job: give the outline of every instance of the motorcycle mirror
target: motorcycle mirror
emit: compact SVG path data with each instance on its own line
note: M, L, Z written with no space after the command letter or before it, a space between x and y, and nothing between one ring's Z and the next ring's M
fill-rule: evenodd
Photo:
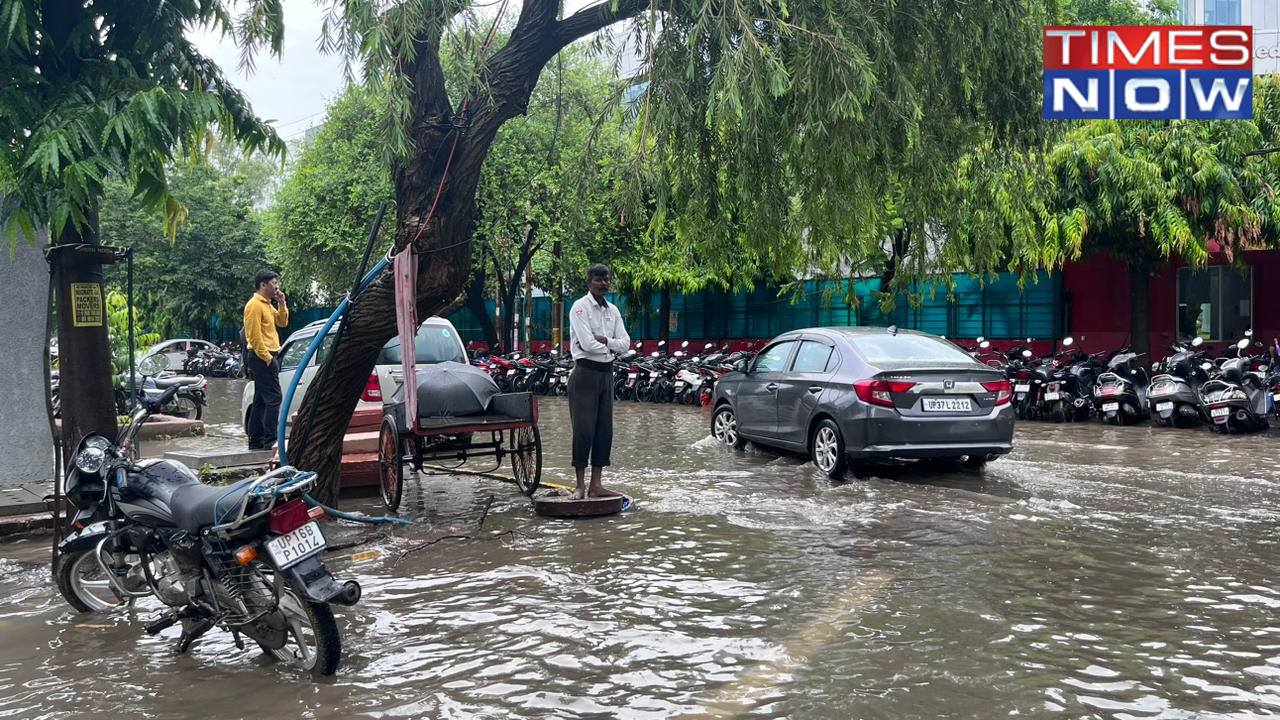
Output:
M1252 337L1253 333L1252 329L1247 329L1243 334L1247 337Z
M1260 348L1264 347L1263 343L1260 341L1254 341L1254 347Z
M713 343L709 342L704 345L704 349L709 349L713 348Z
M147 356L141 360L138 365L138 372L147 375L154 376L167 369L169 364L169 358L162 354Z
M990 342L985 340L982 340L979 344L979 348L985 349L990 348Z
M687 348L689 344L690 343L686 340L681 343L681 348Z
M1260 372L1266 372L1269 370L1269 366L1265 365L1259 365L1258 370Z
M976 340L980 346L986 340L984 336L978 336Z
M683 352L678 350L673 353L673 357L674 357L678 358L683 356Z
M1061 341L1063 345L1068 347L1074 344L1074 337L1068 336Z
M1236 347L1239 349L1243 349L1249 347L1249 342L1247 339L1243 339L1236 343Z
M699 356L695 356L691 358L691 362L696 363L700 362L701 358Z
M1191 340L1191 347L1198 347L1203 344L1204 340L1201 336L1197 336Z
M663 347L667 344L665 340L660 340L657 344L658 347Z
M550 355L554 357L559 355L559 351L554 349L550 351Z
M1215 366L1209 362L1205 362L1200 366L1202 370L1206 371L1210 370Z
M1022 353L1022 357L1024 358L1028 358L1028 359L1032 357L1032 352L1029 350L1023 350Z

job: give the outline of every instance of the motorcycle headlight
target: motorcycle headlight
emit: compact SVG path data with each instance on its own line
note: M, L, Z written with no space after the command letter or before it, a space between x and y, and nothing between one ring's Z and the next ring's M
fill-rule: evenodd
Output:
M85 441L83 449L77 455L74 462L76 467L80 472L88 474L98 474L106 463L107 453L111 446L111 442L100 436L91 436Z

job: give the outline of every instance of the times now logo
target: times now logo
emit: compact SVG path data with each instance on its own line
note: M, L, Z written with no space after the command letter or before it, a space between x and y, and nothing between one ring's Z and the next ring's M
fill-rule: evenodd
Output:
M1044 26L1044 119L1252 119L1253 35L1252 26Z

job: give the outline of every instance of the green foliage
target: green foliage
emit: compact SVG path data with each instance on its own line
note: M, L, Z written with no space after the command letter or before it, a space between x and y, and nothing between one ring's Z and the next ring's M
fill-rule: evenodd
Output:
M348 291L368 239L368 233L382 201L394 199L389 170L377 112L386 102L360 86L349 86L328 108L325 121L313 139L304 144L267 212L264 225L271 257L282 273L316 284L319 303L331 303ZM383 221L383 239L394 230L397 215L392 205ZM386 241L378 240L376 252L385 249Z
M11 247L21 229L31 238L34 224L46 224L55 239L69 229L92 230L90 221L111 176L122 179L145 208L162 214L164 230L172 237L185 212L170 188L166 168L176 157L201 153L215 134L245 148L281 154L285 147L272 129L254 116L245 98L228 83L217 66L201 55L183 33L190 27L232 28L229 3L218 0L95 0L92 4L67 0L0 0L0 196L0 225ZM239 38L244 43L279 43L279 4L274 0L248 0Z
M971 262L984 256L1026 272L1040 266L1051 268L1093 252L1107 252L1137 267L1174 256L1199 265L1216 249L1235 260L1242 251L1275 246L1280 235L1280 157L1273 155L1246 157L1244 153L1280 143L1280 76L1255 78L1253 120L1134 121L1101 120L1078 123L1045 153L976 153L965 159L954 195L952 262Z
M255 204L261 203L274 170L270 164L223 151L215 154L213 162L180 163L167 169L171 194L188 210L188 218L172 241L164 235L160 220L139 198L132 198L122 182L107 183L100 222L102 239L106 244L133 247L135 266L135 302L144 307L154 328L168 336L205 327L214 314L238 329L244 303L253 291L252 277L266 265L266 249ZM112 272L114 288L124 290L123 265Z
M106 303L108 330L110 342L112 367L113 373L125 373L129 366L129 318L132 313L135 329L134 357L135 361L151 346L159 342L161 338L158 333L146 332L141 322L140 314L136 306L129 308L125 294L115 291L109 291L106 295Z
M1060 5L1064 25L1179 25L1179 6L1177 0L1085 0L1062 0Z

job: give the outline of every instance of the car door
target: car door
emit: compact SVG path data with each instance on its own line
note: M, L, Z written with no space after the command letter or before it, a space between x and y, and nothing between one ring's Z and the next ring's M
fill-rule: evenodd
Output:
M299 364L316 336L312 334L304 338L292 339L283 347L280 356L280 382L282 395L287 394L294 377L299 371ZM334 334L330 333L321 344L314 356L310 359L306 367L301 369L301 375L287 410L290 420L300 407L307 390L311 387L318 369L334 339Z
M748 372L738 385L735 407L739 431L744 436L765 439L777 438L777 389L798 341L787 339L768 346L753 360Z
M822 393L830 385L829 381L837 363L831 361L835 349L832 341L815 336L806 336L801 341L787 372L777 381L777 405L778 440L789 447L800 449L807 447L808 439L808 424L819 403Z

